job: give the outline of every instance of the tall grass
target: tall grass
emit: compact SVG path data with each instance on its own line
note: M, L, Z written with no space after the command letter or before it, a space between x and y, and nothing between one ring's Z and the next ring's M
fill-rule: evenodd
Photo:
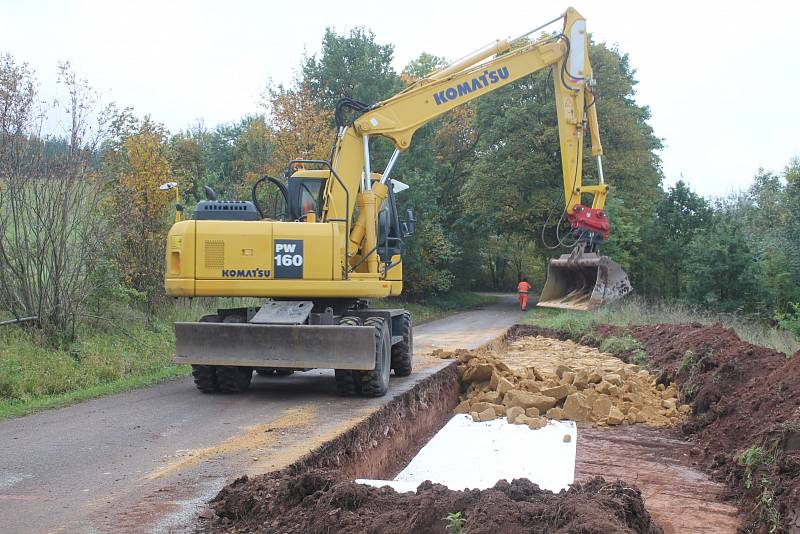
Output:
M232 307L246 305L241 299L196 299L168 302L159 307L157 313L149 314L138 308L122 305L109 305L102 315L82 315L76 319L74 341L67 345L52 346L36 328L15 326L0 327L0 418L25 414L33 411L128 389L170 378L187 375L190 369L189 365L175 365L170 360L174 353L174 339L173 322L197 320L202 315L213 312L216 307Z
M529 311L522 322L565 331L577 337L590 332L598 325L605 324L619 326L666 323L674 324L697 323L708 325L719 323L734 330L741 339L752 344L768 347L790 355L800 350L800 339L790 332L752 318L730 314L721 314L679 303L652 303L636 297L629 297L620 301L588 312L535 308Z

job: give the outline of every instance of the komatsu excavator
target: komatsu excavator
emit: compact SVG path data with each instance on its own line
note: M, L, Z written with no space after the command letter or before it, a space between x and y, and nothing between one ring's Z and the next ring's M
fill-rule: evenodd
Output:
M176 353L173 362L192 364L194 381L200 392L241 392L249 387L254 369L262 374L283 374L315 368L333 369L340 394L380 396L387 392L391 372L400 377L412 372L413 340L411 314L404 309L370 309L368 299L401 295L403 280L403 242L414 231L414 216L410 209L401 220L395 197L407 186L391 178L392 169L418 128L452 109L545 68L552 69L564 183L564 214L571 224L575 245L571 253L551 261L539 305L585 310L621 297L632 289L620 266L597 252L598 245L609 236L609 223L603 210L608 188L603 178L597 112L585 19L571 7L561 16L515 39L501 40L414 83L395 96L370 106L344 97L335 107L337 135L329 160L295 160L288 163L285 181L265 176L254 183L251 201L218 201L213 194L196 205L193 219L176 222L169 232L166 249L165 288L172 297L265 297L262 306L220 310L197 321L175 323ZM379 136L388 139L396 148L381 172L373 172L369 140ZM582 181L583 141L588 128L600 183L585 185ZM562 33L532 42L526 37L563 18ZM590 207L581 203L582 196L593 198ZM352 122L345 121L345 113L358 115ZM258 203L266 195L278 202Z

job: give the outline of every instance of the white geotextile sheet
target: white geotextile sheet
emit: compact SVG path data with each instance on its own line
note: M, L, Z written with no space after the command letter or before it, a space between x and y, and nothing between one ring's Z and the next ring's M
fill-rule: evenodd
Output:
M505 418L476 423L466 414L460 414L453 417L422 449L401 473L391 481L369 480L362 479L357 482L379 487L388 485L399 491L414 491L420 483L426 480L442 484L453 490L490 488L500 479L527 478L542 488L556 492L568 488L574 479L577 432L575 422L550 420L542 429L532 430L524 425L509 425ZM570 440L565 442L563 437L570 434Z

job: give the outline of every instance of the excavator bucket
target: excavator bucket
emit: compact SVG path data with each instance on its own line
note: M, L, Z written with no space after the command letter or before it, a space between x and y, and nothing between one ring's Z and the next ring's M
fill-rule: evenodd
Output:
M595 253L573 253L550 261L546 282L537 305L543 307L586 311L619 299L633 290L626 272L615 262L606 256L601 256Z

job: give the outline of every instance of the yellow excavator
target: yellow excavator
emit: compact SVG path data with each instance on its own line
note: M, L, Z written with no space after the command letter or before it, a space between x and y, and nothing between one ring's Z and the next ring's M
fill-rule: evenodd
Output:
M632 289L626 275L617 264L597 252L598 245L609 236L609 225L603 209L608 189L603 177L593 75L588 56L588 38L585 19L571 7L561 16L515 39L501 40L414 83L395 96L370 106L345 97L335 105L337 133L330 160L295 160L288 163L285 180L264 176L253 185L251 201L218 200L211 189L195 209L193 219L174 223L167 238L165 288L172 297L265 297L262 306L220 310L197 321L175 323L176 353L173 362L192 364L194 381L200 392L238 392L248 389L254 370L262 374L283 374L315 368L333 369L340 394L381 397L387 390L391 372L400 377L412 372L413 339L411 314L403 309L370 309L368 299L401 295L403 281L403 242L414 230L414 213L399 214L396 198L408 186L390 177L399 155L410 147L415 130L452 109L542 69L552 68L564 180L564 215L570 221L575 242L572 252L551 261L539 305L585 310L623 296ZM588 129L598 166L599 184L585 185L582 181L583 141ZM369 138L386 138L396 147L381 173L373 171ZM563 18L562 33L531 42L528 36ZM590 207L580 203L584 195L593 198ZM355 112L357 117L349 122L344 119Z

